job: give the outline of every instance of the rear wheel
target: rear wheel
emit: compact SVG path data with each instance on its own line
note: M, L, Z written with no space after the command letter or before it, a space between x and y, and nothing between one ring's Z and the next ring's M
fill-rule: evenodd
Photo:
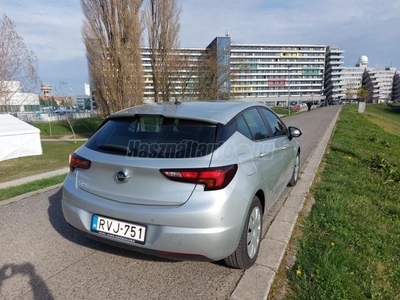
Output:
M260 201L258 197L254 196L253 200L248 213L238 246L235 252L224 260L227 265L234 268L243 269L247 269L251 267L255 262L257 258L259 251L261 241L262 227L262 206Z
M298 152L295 161L294 167L291 179L289 183L287 184L290 186L295 186L297 183L299 177L300 169L300 156Z

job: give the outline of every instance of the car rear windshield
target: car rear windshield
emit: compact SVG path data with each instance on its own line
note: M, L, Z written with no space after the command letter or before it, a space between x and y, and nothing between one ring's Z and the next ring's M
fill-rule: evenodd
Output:
M110 119L104 124L86 144L87 147L93 150L119 155L125 155L133 157L160 158L184 158L205 156L211 153L214 147L216 137L217 125L210 123L194 120L175 118L169 118L161 116L138 116L134 117L129 117Z

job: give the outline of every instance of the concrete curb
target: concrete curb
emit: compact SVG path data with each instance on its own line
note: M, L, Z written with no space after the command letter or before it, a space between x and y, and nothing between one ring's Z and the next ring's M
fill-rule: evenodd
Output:
M230 300L256 300L267 299L276 275L284 256L299 214L303 208L304 203L314 179L317 170L325 153L329 141L340 113L339 110L306 163L299 180L297 184L290 192L280 210L270 226L260 245L260 252L256 264L245 272L231 296Z

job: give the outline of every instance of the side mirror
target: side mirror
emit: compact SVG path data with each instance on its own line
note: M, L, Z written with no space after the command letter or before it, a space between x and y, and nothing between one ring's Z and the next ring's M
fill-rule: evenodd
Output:
M291 126L287 129L289 129L289 138L290 140L295 137L296 138L301 136L302 134L301 130L300 129L296 127Z

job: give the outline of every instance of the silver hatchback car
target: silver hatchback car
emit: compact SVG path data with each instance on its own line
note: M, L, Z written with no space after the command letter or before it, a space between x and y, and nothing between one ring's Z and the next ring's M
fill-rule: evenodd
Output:
M263 216L271 207L288 184L295 185L298 179L300 167L300 147L295 138L301 135L301 131L294 127L287 128L279 117L265 106L254 103L230 101L200 101L148 104L123 110L108 117L90 139L70 156L70 171L63 185L62 209L67 222L77 229L96 239L141 252L177 259L223 260L231 267L245 269L253 265L257 258L261 240Z

